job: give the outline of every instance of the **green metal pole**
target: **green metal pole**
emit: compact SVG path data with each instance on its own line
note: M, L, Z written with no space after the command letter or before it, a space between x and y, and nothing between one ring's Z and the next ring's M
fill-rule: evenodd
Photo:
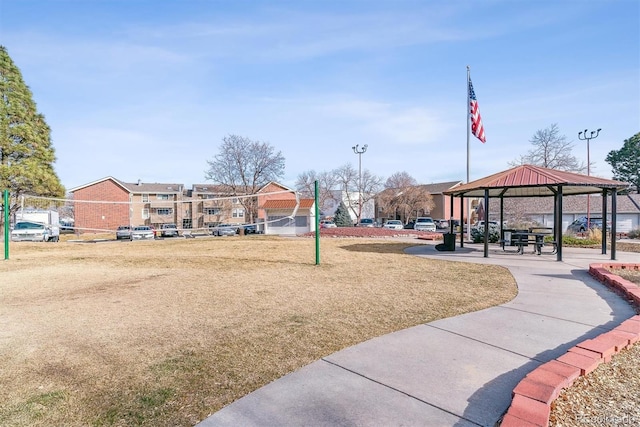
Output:
M314 183L315 193L315 241L316 246L315 250L316 256L315 264L320 266L320 243L319 208L319 184L317 179Z
M9 191L4 189L3 194L3 202L4 224L4 236L5 260L9 259L9 241L10 237L9 216Z

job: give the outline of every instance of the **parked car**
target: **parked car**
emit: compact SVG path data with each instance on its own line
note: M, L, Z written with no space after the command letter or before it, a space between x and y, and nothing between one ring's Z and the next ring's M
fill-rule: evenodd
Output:
M131 226L127 225L122 225L117 228L116 233L116 238L117 240L124 239L131 239L131 234L132 230Z
M259 234L261 233L256 224L244 224L246 225L241 225L243 226L245 235L248 234ZM239 233L240 228L238 226L237 230Z
M384 223L383 228L400 230L403 229L403 225L402 221L398 220L388 220Z
M164 237L179 237L179 232L178 232L176 224L162 224L161 229L161 236Z
M11 232L11 241L17 242L18 241L43 241L45 242L50 241L57 242L59 239L59 227L55 227L41 223L29 221L18 221Z
M427 231L434 232L436 231L436 227L435 223L431 217L418 217L416 220L414 227L414 230L419 231Z
M415 223L415 222L413 219L406 224L404 225L404 229L414 229Z
M238 229L238 227L232 224L219 224L211 229L212 235L217 236L233 236L237 233Z
M445 229L449 228L449 221L445 219L440 219L433 221L436 223L436 227L439 229Z
M567 231L576 233L577 232L584 232L588 229L602 229L603 218L599 217L593 217L589 218L589 225L587 225L587 216L581 217L577 219L568 226ZM610 228L609 224L607 227Z
M361 227L375 227L375 223L374 219L370 218L362 218L356 226Z
M60 223L60 234L70 234L74 233L74 225L73 221L66 221L60 220L59 225Z
M338 226L331 220L321 220L320 223L320 228L335 228Z
M153 229L149 226L137 226L132 229L131 235L131 240L153 240L155 237L155 233Z

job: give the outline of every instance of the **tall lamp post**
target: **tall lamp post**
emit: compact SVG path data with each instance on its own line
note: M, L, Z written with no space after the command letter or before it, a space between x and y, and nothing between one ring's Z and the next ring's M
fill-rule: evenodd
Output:
M601 127L595 131L591 131L589 135L587 128L582 132L578 132L578 140L586 140L587 144L587 175L590 176L590 152L589 143L591 139L597 138L601 130ZM588 195L587 202L587 228L590 228L591 224L590 223L590 195Z
M365 144L360 150L358 144L352 147L354 153L358 155L359 159L359 175L358 192L359 196L358 203L358 216L357 220L360 221L362 212L362 166L361 168L362 163L361 160L362 156L366 151L369 145Z

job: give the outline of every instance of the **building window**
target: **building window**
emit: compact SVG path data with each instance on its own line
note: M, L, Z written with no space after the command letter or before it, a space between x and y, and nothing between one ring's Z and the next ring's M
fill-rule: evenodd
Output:
M203 213L207 215L219 215L222 213L222 209L220 208L204 208L203 211L204 211Z
M157 194L156 196L157 200L170 200L170 195L166 194Z
M144 203L148 203L149 201L149 194L142 194L142 202Z
M232 217L235 218L243 218L244 216L244 210L242 209L233 209L232 212Z
M143 208L142 211L142 219L147 220L145 219L149 219L149 209L147 208Z
M159 215L172 215L172 209L170 208L158 208L155 212Z

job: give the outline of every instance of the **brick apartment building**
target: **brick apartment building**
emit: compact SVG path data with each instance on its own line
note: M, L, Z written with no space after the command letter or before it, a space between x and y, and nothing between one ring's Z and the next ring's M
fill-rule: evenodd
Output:
M187 189L181 184L149 183L127 183L112 177L107 177L69 190L73 194L75 229L84 232L114 231L119 225L149 225L158 229L164 224L172 223L183 229L207 229L221 223L240 224L268 221L270 216L268 202L280 207L278 214L285 215L297 204L295 191L279 183L271 182L262 187L256 197L244 198L240 195L234 195L232 190L225 186L205 184L195 184L191 189ZM299 207L295 224L306 224L307 231L311 230L315 222L309 219L313 212L313 200L302 200ZM291 208L281 208L291 203ZM297 227L297 233L305 227ZM281 227L273 227L282 231Z

